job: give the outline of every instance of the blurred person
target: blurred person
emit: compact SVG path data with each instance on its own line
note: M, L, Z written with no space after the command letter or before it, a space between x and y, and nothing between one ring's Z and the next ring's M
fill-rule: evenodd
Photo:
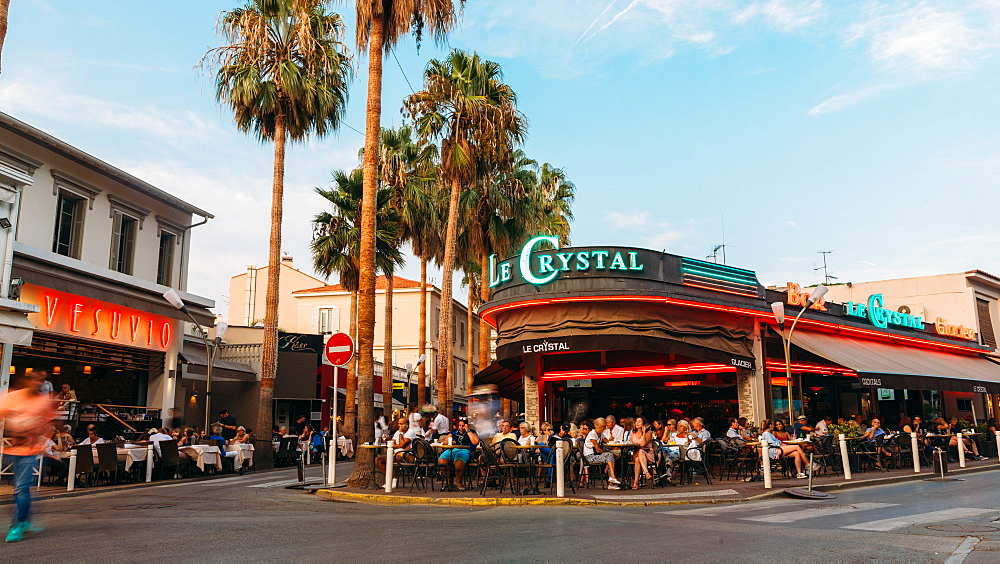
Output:
M16 542L22 540L25 532L40 530L33 529L30 522L32 473L43 453L45 444L43 434L54 419L55 415L49 395L43 392L41 386L47 375L44 371L33 371L18 378L16 382L17 388L0 398L0 418L4 425L4 438L10 441L4 453L10 461L13 473L15 505L10 528L5 542Z

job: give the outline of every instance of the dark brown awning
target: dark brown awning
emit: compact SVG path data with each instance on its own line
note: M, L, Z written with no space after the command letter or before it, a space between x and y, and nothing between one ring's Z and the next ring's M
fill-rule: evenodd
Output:
M251 382L257 380L257 375L253 367L245 364L229 361L214 359L212 366L212 377L214 381L246 381ZM180 353L179 355L182 360L188 364L187 373L189 378L193 375L206 375L207 369L207 358L189 353Z
M501 397L518 401L522 401L524 392L523 383L523 366L519 358L510 358L495 362L474 376L474 385L484 385L491 384L496 386Z

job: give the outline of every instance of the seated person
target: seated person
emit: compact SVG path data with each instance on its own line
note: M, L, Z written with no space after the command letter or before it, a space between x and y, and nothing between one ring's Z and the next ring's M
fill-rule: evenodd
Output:
M792 440L792 436L786 428L783 420L778 419L774 421L773 426L772 434L778 439L783 442Z
M832 417L828 415L821 420L817 422L814 428L814 433L818 436L824 436L829 434L829 425L832 424Z
M609 478L608 482L614 486L620 486L620 482L615 475L615 458L613 454L603 448L603 441L602 437L606 429L607 425L605 418L598 418L594 420L594 428L587 434L583 448L584 460L587 465L602 464L606 465Z
M413 456L409 451L412 440L416 435L417 431L408 427L407 417L400 417L396 422L396 430L391 436L389 440L393 441L394 447L394 462L409 462L413 460ZM378 471L385 475L387 463L387 454L383 453L378 455L375 459L375 464Z
M220 455L227 458L237 458L239 452L235 451L226 451L224 447L228 444L227 440L221 436L222 431L222 427L217 425L212 425L212 433L209 439L212 440L220 440Z
M62 426L62 431L57 436L55 449L58 451L69 451L75 443L75 440L72 435L72 426L67 424Z
M667 460L667 465L672 465L680 456L680 447L675 445L686 445L694 440L687 421L681 420L676 423L677 431L671 434L668 438L665 445L661 449Z
M162 441L169 441L174 439L167 428L162 429L150 429L150 434L149 441L153 442L154 451L157 457L162 457L159 442Z
M502 420L499 425L499 431L494 436L491 441L491 444L496 444L506 439L517 440L518 437L513 433L511 423L507 420Z
M950 433L951 425L942 418L939 417L932 422L932 429L936 429L936 433L944 435L951 434L948 442L948 446L958 448L958 436ZM973 452L972 460L985 460L987 457L980 456L976 442L967 437L963 437L964 450ZM949 462L955 462L953 459Z
M185 428L178 440L178 446L193 446L198 444L198 438L195 429L191 428Z
M77 444L84 445L91 445L102 444L105 442L104 439L99 436L97 432L97 425L91 424L86 428L87 436Z
M55 453L60 434L54 426L50 426L48 434L44 439L41 462L42 466L50 468L50 473L56 476L59 480L55 485L64 485L68 474L68 465L61 458L57 457Z
M535 444L536 438L533 434L530 423L523 421L519 423L519 431L518 444L525 446Z
M761 436L772 448L768 449L770 458L775 459L782 457L786 457L791 458L795 465L797 474L795 477L800 479L809 477L803 472L803 468L808 462L804 452L798 446L792 445L784 445L773 433L773 424L768 420L762 420L760 428L762 433Z
M438 460L438 464L445 472L448 482L448 488L464 492L463 481L466 467L473 453L480 443L480 438L474 429L470 426L466 417L459 417L457 423L457 429L449 435L439 437L444 444L449 444L466 446L468 448L451 448L443 449Z
M246 444L250 442L250 437L247 433L246 428L242 426L238 426L236 430L236 436L230 441L233 443Z
M272 426L272 430L271 441L278 441L283 438L284 434L281 430L281 428L277 425Z
M871 421L871 427L866 430L860 437L859 447L868 452L874 452L880 438L886 437L887 433L881 424L881 420L874 417ZM889 457L893 456L891 451L882 445L881 450L882 455ZM876 461L875 467L882 470L882 464Z
M632 422L632 431L629 435L629 441L636 446L633 458L634 470L634 477L632 486L632 490L639 489L639 480L640 472L651 486L654 477L650 470L655 457L652 446L654 434L651 429L647 427L645 419L641 415L634 418ZM653 470L655 473L655 466Z

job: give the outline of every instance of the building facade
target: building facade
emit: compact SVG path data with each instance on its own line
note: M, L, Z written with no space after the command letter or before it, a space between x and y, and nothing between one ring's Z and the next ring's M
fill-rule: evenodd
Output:
M20 300L34 307L28 318L34 332L30 342L12 346L9 374L45 369L54 387L70 383L81 403L79 416L84 420L107 422L114 432L162 418L175 404L178 371L177 356L183 339L182 314L161 297L168 288L175 289L199 321L211 327L213 301L186 292L192 229L212 218L211 214L10 116L0 113L0 162L23 173L19 194L15 198L18 220L10 249L12 278L19 282Z

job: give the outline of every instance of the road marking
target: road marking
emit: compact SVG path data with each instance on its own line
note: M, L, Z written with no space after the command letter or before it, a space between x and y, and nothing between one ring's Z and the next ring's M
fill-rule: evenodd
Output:
M945 562L945 564L961 564L972 551L981 539L979 538L970 536L966 538Z
M744 517L739 519L744 520L771 523L790 523L805 519L830 516L837 514L895 506L899 504L885 503L856 503L851 506L837 507L817 507L795 511L751 517Z
M270 482L262 484L251 485L245 486L251 488L266 488L282 486L296 484L301 482L297 479L284 480L282 481Z
M758 509L783 506L795 504L800 505L802 501L789 499L785 500L780 500L737 503L719 504L696 509L687 509L667 511L660 511L661 514L672 515L698 516L713 517L724 513L750 511Z
M728 489L724 490L693 492L684 492L657 494L635 495L593 495L594 498L598 499L617 500L621 499L636 500L651 500L676 498L699 497L738 495L737 490Z
M841 528L883 532L906 527L922 523L930 523L971 517L997 511L994 509L967 508L956 508L910 515L902 517L878 520L841 527Z

